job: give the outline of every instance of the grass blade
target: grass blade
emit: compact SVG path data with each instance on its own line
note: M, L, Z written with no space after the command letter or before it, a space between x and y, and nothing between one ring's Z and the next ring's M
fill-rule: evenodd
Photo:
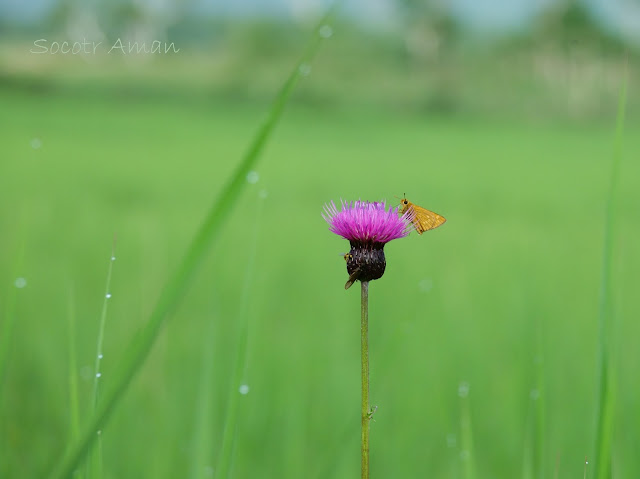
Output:
M249 330L248 306L249 302L253 275L258 244L261 214L264 206L264 199L259 197L254 224L255 229L248 255L247 268L240 304L239 321L240 325L239 338L232 381L229 392L222 444L215 475L215 479L226 479L232 469L237 426L241 395L240 388L245 378L247 365L247 349Z
M598 349L597 406L595 418L597 423L596 430L594 457L595 479L609 479L611 475L611 460L615 399L615 385L613 379L613 370L611 364L611 340L614 318L612 299L612 265L616 203L619 182L625 114L627 89L627 74L625 70L619 97L613 155L611 166L611 173L609 189L606 201L602 266L598 321Z
M76 321L75 298L73 289L70 288L68 306L68 323L67 327L68 339L68 365L69 367L68 374L70 420L70 443L75 441L79 438L80 425L78 383L77 349L76 346Z
M108 304L111 297L111 280L113 268L113 264L115 260L115 250L116 238L114 237L110 257L102 308L99 324L94 369L92 400L92 414L95 414L98 404L98 400L100 392L101 364L103 357L103 350L104 334L106 323ZM103 477L103 464L102 435L98 434L91 459L89 462L89 472L88 477L95 479L99 479Z
M542 334L542 326L539 321L536 324L536 342L534 359L535 371L534 387L529 394L529 404L524 449L523 473L522 475L523 479L543 479L545 475L545 465L546 461L545 448L545 373Z
M531 392L531 398L534 403L533 408L535 417L534 421L534 431L535 457L533 462L535 479L544 479L545 475L546 454L545 453L545 434L546 416L545 412L546 400L546 387L545 358L542 340L541 325L538 330L537 339L537 351L535 359L536 371L536 389Z
M209 326L207 332L203 337L203 342L201 347L202 355L202 360L200 370L201 377L197 396L195 420L193 429L192 448L193 453L191 457L190 479L200 479L208 476L206 468L212 463L211 450L212 450L211 419L211 406L213 399L213 381L212 376L214 372L214 368L213 364L214 360L213 348L211 346L216 329L215 322L212 317L209 322Z
M460 458L463 464L463 472L462 477L465 479L475 479L476 475L472 422L469 392L470 388L468 382L461 382L458 389L458 393L460 400L460 443L461 449L460 454Z
M9 288L5 302L3 318L0 334L0 392L2 390L11 348L13 331L16 321L17 290L22 288L27 284L23 277L17 277L23 268L25 246L24 243L19 246L14 265L12 279L14 282Z
M78 441L72 444L69 450L52 471L50 478L61 479L70 477L95 439L96 433L106 422L137 372L141 367L149 353L167 316L174 310L183 296L198 266L202 261L210 246L220 233L222 225L230 213L246 183L245 178L255 165L264 146L281 116L285 106L295 87L301 74L301 66L312 60L322 41L328 35L322 35L322 30L331 13L331 9L315 29L312 41L279 92L263 124L255 136L242 160L215 202L195 236L176 272L168 280L146 325L123 358L110 384L90 421L82 431Z
M109 300L111 297L110 289L113 266L115 259L115 238L114 238L107 275L105 294L99 323L94 370L94 377L92 399L92 407L95 412L98 404L99 388L101 373L101 362L103 358L103 350L104 334Z

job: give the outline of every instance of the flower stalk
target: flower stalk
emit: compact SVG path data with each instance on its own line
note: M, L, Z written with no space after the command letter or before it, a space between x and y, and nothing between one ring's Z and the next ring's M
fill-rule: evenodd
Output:
M371 412L369 404L369 356L368 333L368 299L369 281L361 281L361 369L362 391L361 444L361 475L362 479L369 479L369 439Z
M362 390L361 413L361 479L369 479L370 423L374 411L369 405L369 356L368 333L368 306L369 282L381 278L385 272L386 264L384 249L385 244L395 239L406 237L409 233L416 210L410 209L399 214L398 208L388 207L385 202L372 202L358 200L350 203L342 201L340 211L333 201L325 205L322 216L329 225L330 231L350 241L350 252L343 255L346 262L346 268L349 276L344 289L348 289L358 280L361 284L361 384Z

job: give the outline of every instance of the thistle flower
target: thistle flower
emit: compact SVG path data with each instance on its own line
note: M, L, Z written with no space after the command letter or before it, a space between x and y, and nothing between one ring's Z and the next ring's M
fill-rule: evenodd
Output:
M386 263L384 252L384 245L390 241L407 236L411 227L411 223L414 214L413 210L409 210L401 216L398 215L398 208L388 207L385 202L377 202L355 201L351 203L341 201L341 211L332 200L330 204L325 204L322 216L330 226L330 231L350 241L350 253L345 256L349 278L345 286L346 290L357 280L363 282L378 279L384 274Z

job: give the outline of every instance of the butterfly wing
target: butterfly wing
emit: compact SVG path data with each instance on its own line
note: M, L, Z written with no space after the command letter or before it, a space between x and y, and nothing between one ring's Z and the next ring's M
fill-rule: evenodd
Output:
M358 278L360 272L360 268L359 267L352 273L351 273L345 285L345 290L349 289Z
M415 215L413 220L413 224L417 232L421 234L426 231L433 229L443 224L446 220L443 216L421 207L414 205L412 205Z

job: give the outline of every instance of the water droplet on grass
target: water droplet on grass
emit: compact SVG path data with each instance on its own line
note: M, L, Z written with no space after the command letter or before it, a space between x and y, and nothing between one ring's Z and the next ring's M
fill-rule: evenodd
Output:
M18 277L15 281L14 283L15 287L20 289L25 287L27 283L26 279L22 277Z
M240 394L244 395L248 394L249 390L249 386L245 384L244 384L240 386L239 389Z
M258 194L258 197L261 199L266 199L268 195L268 193L266 189L262 189Z
M111 297L111 293L107 293L106 296L107 299L110 299Z
M323 25L319 30L319 33L321 37L326 38L330 38L333 34L333 30L331 26L327 25Z
M101 373L99 372L97 373L96 374L96 378L100 378L101 377Z
M425 278L421 280L420 279L418 286L421 292L430 292L433 287L433 280L429 278Z
M299 67L299 71L302 76L308 76L311 72L311 65L310 65L306 63L302 63Z
M115 261L116 257L114 256L112 256L111 259L111 261Z
M452 448L456 447L457 443L457 438L455 434L454 433L450 433L446 435L447 447Z
M468 396L470 387L468 382L462 381L459 385L458 389L458 393L459 397L464 398Z
M252 184L256 184L259 180L259 176L258 172L254 171L250 171L247 175L246 179L248 183Z
M103 358L103 354L99 354L98 357L98 359L102 359Z

